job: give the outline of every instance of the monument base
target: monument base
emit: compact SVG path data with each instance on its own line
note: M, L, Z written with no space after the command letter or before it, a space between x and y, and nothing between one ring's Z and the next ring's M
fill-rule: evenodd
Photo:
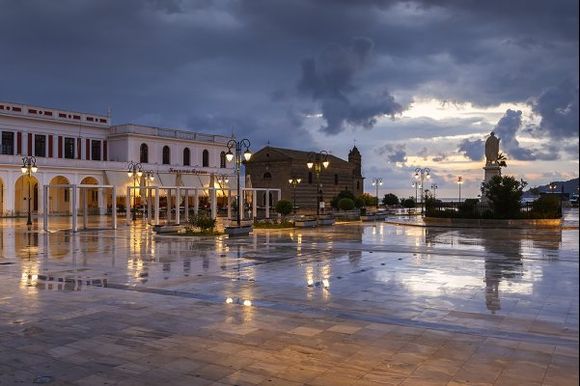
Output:
M497 165L488 165L483 168L484 170L484 182L488 182L495 176L501 176L501 167Z

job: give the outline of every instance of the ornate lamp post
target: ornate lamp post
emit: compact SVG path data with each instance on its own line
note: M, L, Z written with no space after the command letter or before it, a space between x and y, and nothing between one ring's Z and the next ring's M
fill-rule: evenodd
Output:
M135 221L136 219L136 192L137 180L143 176L142 165L139 163L132 161L128 162L128 177L133 179L133 209L132 220Z
M425 213L424 212L424 181L425 179L429 179L431 178L430 173L430 169L428 168L416 168L414 177L417 183L418 182L420 181L421 197L421 214Z
M296 186L301 183L301 178L291 177L293 178L289 179L289 184L291 184L293 188L293 213L296 214Z
M316 177L317 187L317 191L316 198L317 196L316 216L318 221L320 213L320 204L323 199L321 186L320 181L320 174L322 170L328 168L330 163L328 160L328 152L324 150L317 153L312 152L308 154L307 162L307 166L309 170L314 170Z
M38 168L36 164L36 158L33 156L25 156L21 159L23 163L21 169L22 174L28 176L28 196L27 200L28 206L27 221L27 225L30 226L32 225L31 214L31 186L32 182L31 180L32 174L37 172Z
M374 178L370 181L372 181L372 185L375 186L376 195L377 201L377 209L379 206L379 196L378 189L379 191L379 186L382 186L383 182L383 179L381 178Z
M250 146L251 144L249 140L244 138L239 141L237 141L234 139L229 140L227 144L228 151L226 154L226 159L229 163L235 159L236 166L237 184L237 201L238 205L237 216L237 226L240 227L241 225L241 214L240 205L241 201L240 178L240 172L242 160L242 148L245 148L243 154L243 159L248 162L251 158L252 154L250 150ZM235 154L232 151L234 148Z
M418 182L414 181L411 184L411 186L415 188L415 205L417 204L419 200L418 199L418 189L420 184Z
M457 180L458 188L458 193L459 203L461 203L461 187L464 182L463 178L462 176L458 176Z
M431 188L433 192L433 198L436 199L436 197L438 186L437 184L431 184Z

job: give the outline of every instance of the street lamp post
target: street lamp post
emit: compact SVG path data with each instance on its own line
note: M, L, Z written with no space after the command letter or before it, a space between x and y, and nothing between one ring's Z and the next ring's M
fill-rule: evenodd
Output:
M436 199L436 197L438 186L437 184L431 184L431 188L433 192L433 198Z
M328 168L329 164L328 157L328 152L324 150L317 153L312 152L308 154L307 162L307 166L309 170L314 170L316 177L317 187L317 191L316 198L317 196L316 217L318 221L320 213L320 203L323 201L322 192L320 181L320 174L322 170Z
M375 186L375 189L377 201L377 209L379 206L379 196L378 189L379 191L379 186L382 186L383 182L383 179L381 178L374 178L370 181L372 181L372 185Z
M464 182L463 178L462 176L458 176L457 180L458 188L458 193L459 203L461 203L461 187Z
M293 189L293 210L294 216L296 213L296 189L297 185L301 183L301 178L291 177L293 178L289 179L289 184L291 184Z
M418 182L420 181L421 195L421 214L425 213L424 212L424 185L425 179L429 179L431 178L430 173L430 169L428 168L416 168L414 177L417 183Z
M22 174L28 176L28 195L27 202L28 206L27 217L27 225L30 226L32 225L31 212L31 186L32 182L31 180L32 174L37 172L38 168L36 164L36 158L33 156L24 156L22 159L22 165L21 170ZM47 211L47 208L43 209Z
M139 163L132 161L128 162L128 176L133 179L133 207L132 220L136 222L136 192L137 180L143 176L142 165Z
M228 151L226 154L226 158L229 163L235 159L237 182L237 201L238 205L237 214L237 226L240 227L241 225L241 212L240 207L241 203L240 176L240 172L242 161L242 148L246 148L243 153L243 157L245 161L250 161L252 154L250 150L250 146L251 144L249 140L244 138L239 141L237 141L234 139L229 140L227 144ZM234 148L235 154L232 151Z

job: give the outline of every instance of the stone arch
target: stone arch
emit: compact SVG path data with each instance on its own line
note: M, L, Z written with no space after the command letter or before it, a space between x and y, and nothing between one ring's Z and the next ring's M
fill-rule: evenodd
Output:
M94 189L90 188L80 190L81 193L80 198L81 208L84 208L84 203L85 195L86 193L87 205L90 212L94 212L98 210L99 206L99 192L97 188ZM99 181L94 177L90 176L86 176L81 180L80 185L98 185Z
M50 180L49 187L49 193L48 202L50 210L49 209L49 214L70 214L71 191L69 188L55 187L57 185L69 185L70 183L69 179L63 176L59 175L54 177Z
M30 190L30 207L32 213L37 213L39 206L39 184L38 179L34 176L21 175L15 182L14 197L15 201L14 204L14 213L17 215L25 215L28 211L28 193Z

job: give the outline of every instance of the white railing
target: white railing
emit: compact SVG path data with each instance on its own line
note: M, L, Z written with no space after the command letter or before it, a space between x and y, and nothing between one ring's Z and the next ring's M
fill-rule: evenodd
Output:
M223 143L225 144L230 138L224 136L192 132L184 130L160 128L144 126L126 125L121 125L119 126L111 127L111 134L138 134L162 137L167 138L183 139L187 140L204 142Z

